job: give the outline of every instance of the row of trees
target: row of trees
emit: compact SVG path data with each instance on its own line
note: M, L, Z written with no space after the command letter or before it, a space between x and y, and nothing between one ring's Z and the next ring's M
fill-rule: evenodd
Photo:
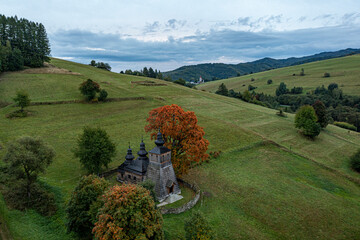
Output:
M109 71L111 71L111 67L108 63L100 62L96 62L95 60L91 60L90 64L88 65L95 67Z
M278 96L286 94L301 94L303 92L303 88L301 87L295 87L290 90L288 89L287 88L285 83L281 82L279 86L276 90L276 96Z
M163 75L160 71L160 70L155 69L155 71L151 66L149 69L146 67L143 68L143 69L139 71L135 70L133 71L130 69L125 70L125 72L122 71L119 73L124 74L139 76L142 76L151 78L155 78L160 79L167 80L171 81L171 79L164 79Z
M283 108L288 112L296 112L301 106L308 105L312 105L319 100L325 105L326 110L326 114L330 122L338 121L339 122L346 122L354 126L360 132L360 97L345 95L335 82L331 84L326 88L324 86L318 87L314 90L305 94L307 95L297 94L303 89L299 87L294 88L289 91L284 83L279 84L281 85L276 89L277 96L273 96L266 94L247 90L242 93L236 92L232 89L228 90L223 82L215 93L241 99L245 101L275 109Z
M7 17L0 14L0 71L9 71L18 70L24 66L35 67L43 66L44 61L49 61L50 49L49 41L47 35L44 25L40 23L36 23L23 18L19 19L16 17Z

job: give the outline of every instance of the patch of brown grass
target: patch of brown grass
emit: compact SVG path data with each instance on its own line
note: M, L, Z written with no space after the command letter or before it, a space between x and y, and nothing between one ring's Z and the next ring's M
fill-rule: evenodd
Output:
M79 73L70 71L66 69L60 68L53 65L45 62L44 65L44 67L36 68L31 68L20 71L19 71L20 73L31 74L58 74L77 75L82 75Z

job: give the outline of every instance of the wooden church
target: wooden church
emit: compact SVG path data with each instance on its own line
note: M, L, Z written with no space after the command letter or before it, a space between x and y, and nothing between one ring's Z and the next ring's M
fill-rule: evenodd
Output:
M145 148L145 144L142 140L140 144L140 149L138 152L138 156L136 159L132 154L132 150L129 146L125 160L118 168L118 173L117 180L124 183L132 183L136 184L146 180L151 180L155 185L155 191L157 199L160 203L172 194L181 194L181 191L177 181L171 160L171 150L164 146L164 142L160 130L157 135L157 139L155 141L156 146L151 150L149 152L149 157L147 157L148 153Z

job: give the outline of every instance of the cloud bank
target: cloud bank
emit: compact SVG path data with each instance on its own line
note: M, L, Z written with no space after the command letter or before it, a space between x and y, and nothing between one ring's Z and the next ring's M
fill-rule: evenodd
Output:
M256 19L250 17L240 18L234 21L215 23L207 32L197 29L194 33L181 36L172 35L173 32L186 27L188 23L182 20L171 19L163 23L158 22L148 23L143 29L142 36L87 31L78 29L64 30L60 29L50 34L53 56L85 63L89 63L91 59L109 62L114 71L129 69L139 69L145 66L151 66L166 71L185 65L209 62L237 63L254 60L265 57L282 58L293 57L308 55L324 51L333 51L348 48L360 48L360 27L356 24L360 17L360 14L354 13L337 18L342 23L332 26L277 31L276 26L286 21L281 15L264 17ZM328 15L317 16L314 21L326 19L326 21L334 21L334 16ZM154 37L168 32L160 40L146 39L148 35ZM308 21L306 17L296 19L300 22Z

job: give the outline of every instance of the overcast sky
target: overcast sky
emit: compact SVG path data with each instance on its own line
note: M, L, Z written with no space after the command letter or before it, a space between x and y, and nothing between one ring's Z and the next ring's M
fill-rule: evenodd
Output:
M159 69L163 71L171 70L184 65L212 62L235 63L250 61L265 57L282 58L310 55L324 51L334 51L347 48L360 48L360 0L302 0L297 2L288 0L250 0L246 1L238 0L175 0L127 0L45 0L0 0L0 13L10 17L14 15L45 24L48 33L53 56L83 63L89 63L92 58L98 61L108 62L116 72L127 69L138 70L145 66Z

